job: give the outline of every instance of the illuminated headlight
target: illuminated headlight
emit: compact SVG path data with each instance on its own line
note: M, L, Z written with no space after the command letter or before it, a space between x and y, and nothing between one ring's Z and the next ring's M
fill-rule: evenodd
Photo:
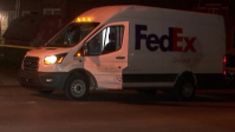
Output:
M58 64L62 63L64 59L67 54L60 54L58 55L54 55L46 56L44 59L44 63L48 65L54 64Z

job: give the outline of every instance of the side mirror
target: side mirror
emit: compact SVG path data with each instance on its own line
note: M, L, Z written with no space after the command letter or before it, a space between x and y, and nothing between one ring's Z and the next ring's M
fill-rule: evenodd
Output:
M89 52L87 44L85 43L83 47L81 48L81 52L82 56L84 56L88 55L88 50Z

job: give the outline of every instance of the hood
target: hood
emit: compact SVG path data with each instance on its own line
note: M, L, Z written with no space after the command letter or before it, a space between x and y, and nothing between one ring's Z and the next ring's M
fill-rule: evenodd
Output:
M26 56L30 56L39 57L39 58L43 56L44 58L44 56L53 55L64 53L68 53L71 49L72 48L64 48L48 47L39 47L41 48L36 48L27 52Z

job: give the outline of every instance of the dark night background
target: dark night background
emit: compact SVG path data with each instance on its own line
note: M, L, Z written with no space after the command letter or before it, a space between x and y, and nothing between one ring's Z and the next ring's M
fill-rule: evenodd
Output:
M84 11L95 7L111 5L123 5L127 4L144 5L158 7L171 8L175 9L184 10L217 14L224 16L226 26L227 40L227 52L234 52L235 42L234 38L235 34L235 0L39 0L35 1L31 0L0 0L0 6L1 22L0 26L1 30L1 35L0 40L2 45L5 45L0 47L0 61L4 60L4 62L10 63L12 62L17 64L15 65L19 65L24 54L28 49L28 48L42 45L52 36L65 24ZM6 47L6 45L27 46L22 48L14 47L12 48ZM16 58L13 60L8 58ZM17 58L14 56L18 56Z

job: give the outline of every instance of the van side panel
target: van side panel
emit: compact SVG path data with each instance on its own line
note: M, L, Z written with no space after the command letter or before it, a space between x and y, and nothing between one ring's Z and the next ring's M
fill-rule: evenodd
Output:
M130 34L128 58L128 68L123 71L123 79L125 84L136 82L141 83L158 82L160 83L169 82L173 85L180 74L186 71L193 72L196 76L198 85L203 87L215 81L221 84L223 81L223 57L225 53L225 32L223 18L219 16L181 11L156 9L140 13L136 12L132 12L130 20ZM152 14L150 16L140 14Z

